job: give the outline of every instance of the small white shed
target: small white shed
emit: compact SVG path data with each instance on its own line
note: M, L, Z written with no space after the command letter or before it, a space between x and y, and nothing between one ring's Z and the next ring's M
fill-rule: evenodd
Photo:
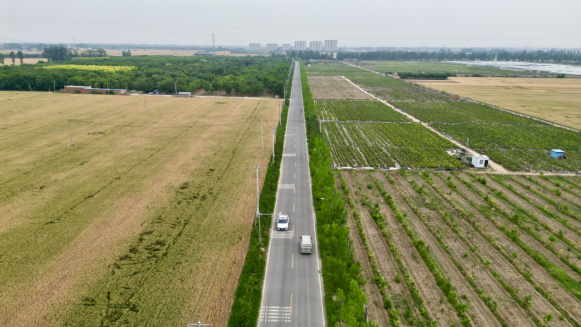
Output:
M178 92L178 97L189 97L187 98L191 97L191 92Z
M488 167L489 157L488 157L484 155L473 155L472 158L472 165L476 168L486 168Z

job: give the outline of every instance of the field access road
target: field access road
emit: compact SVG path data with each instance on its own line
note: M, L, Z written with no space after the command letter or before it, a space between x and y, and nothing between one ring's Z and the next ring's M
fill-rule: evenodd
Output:
M276 220L273 220L259 321L259 327L282 326L325 326L323 300L322 277L319 272L321 268L315 224L315 219L312 196L305 121L303 111L303 101L300 74L300 65L296 61L293 79L281 169L275 209L276 213L281 212L290 216L290 231L276 231ZM300 254L301 235L311 235L313 242L313 254Z

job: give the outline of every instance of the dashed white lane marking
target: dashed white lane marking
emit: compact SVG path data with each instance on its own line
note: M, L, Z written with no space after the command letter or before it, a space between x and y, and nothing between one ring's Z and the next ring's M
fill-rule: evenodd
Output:
M293 190L295 189L295 185L293 184L278 184L278 189L293 189Z
M296 157L296 153L285 153L287 154L283 154L283 157Z

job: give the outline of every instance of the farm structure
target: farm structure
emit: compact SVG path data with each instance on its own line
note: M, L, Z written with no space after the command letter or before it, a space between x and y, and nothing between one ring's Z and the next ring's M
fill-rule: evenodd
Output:
M382 326L548 326L578 326L581 319L580 248L576 240L581 240L579 213L581 213L581 178L559 176L479 175L468 172L419 172L401 170L397 172L367 171L341 171L336 174L336 183L348 205L348 221L355 259L359 261L367 281L364 290L369 300L368 308L371 321ZM554 187L568 196L556 196Z
M559 159L563 159L565 158L564 153L564 151L559 149L551 149L551 158Z
M93 94L97 93L104 94L110 94L121 95L126 94L126 90L124 89L116 89L98 88L94 88L90 86L77 86L71 85L69 86L65 86L62 90L61 88L61 93L70 93Z
M266 128L278 126L279 102L272 99L179 99L175 97L148 97L146 113L141 97L72 96L68 94L29 92L0 92L0 126L2 130L0 192L0 326L45 325L93 326L142 325L185 325L191 315L219 326L226 326L253 225L256 209L256 173L249 168L256 164L267 168L271 152L261 150L260 119ZM271 133L264 133L264 143L272 144ZM258 172L260 186L266 173L264 169Z
M473 155L471 162L472 165L476 168L486 168L488 167L489 157L484 155Z

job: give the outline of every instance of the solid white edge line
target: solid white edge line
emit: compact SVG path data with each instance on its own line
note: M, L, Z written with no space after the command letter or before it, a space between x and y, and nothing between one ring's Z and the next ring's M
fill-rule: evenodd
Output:
M270 237L269 242L267 254L267 260L265 268L265 275L263 280L262 289L263 287L261 298L261 307L263 307L264 296L265 288L265 284L267 279L269 259L270 259L271 244L273 239L274 238ZM285 134L283 149L283 155L287 144L286 139L286 132L288 125L288 115L290 111L291 103L291 98L289 98L289 108L287 114L287 124L285 127L284 136ZM278 197L279 193L277 188L276 192L275 209L276 214L278 207ZM279 180L277 182L279 185L282 174L283 162L281 158L281 164L279 176ZM275 216L277 215L273 215L271 219L272 219L271 226L274 226ZM261 321L259 316L258 320L257 327L259 327ZM292 94L292 88L291 90L291 96ZM292 81L291 84L292 87ZM260 311L259 314L260 317Z
M322 264L319 250L318 245L317 232L316 219L316 215L314 206L313 201L312 186L312 182L310 172L310 159L308 151L308 144L306 130L306 122L303 111L302 116L303 120L305 140L307 143L306 151L307 157L307 167L309 179L309 185L311 192L310 200L313 213L312 217L314 225L315 233L315 241L317 256L317 262L319 286L320 293L321 299L322 317L323 321L323 326L326 326L325 319L325 310L323 298L323 293L322 272L321 268ZM304 102L301 106L304 112ZM302 93L302 80L301 82L301 95Z

